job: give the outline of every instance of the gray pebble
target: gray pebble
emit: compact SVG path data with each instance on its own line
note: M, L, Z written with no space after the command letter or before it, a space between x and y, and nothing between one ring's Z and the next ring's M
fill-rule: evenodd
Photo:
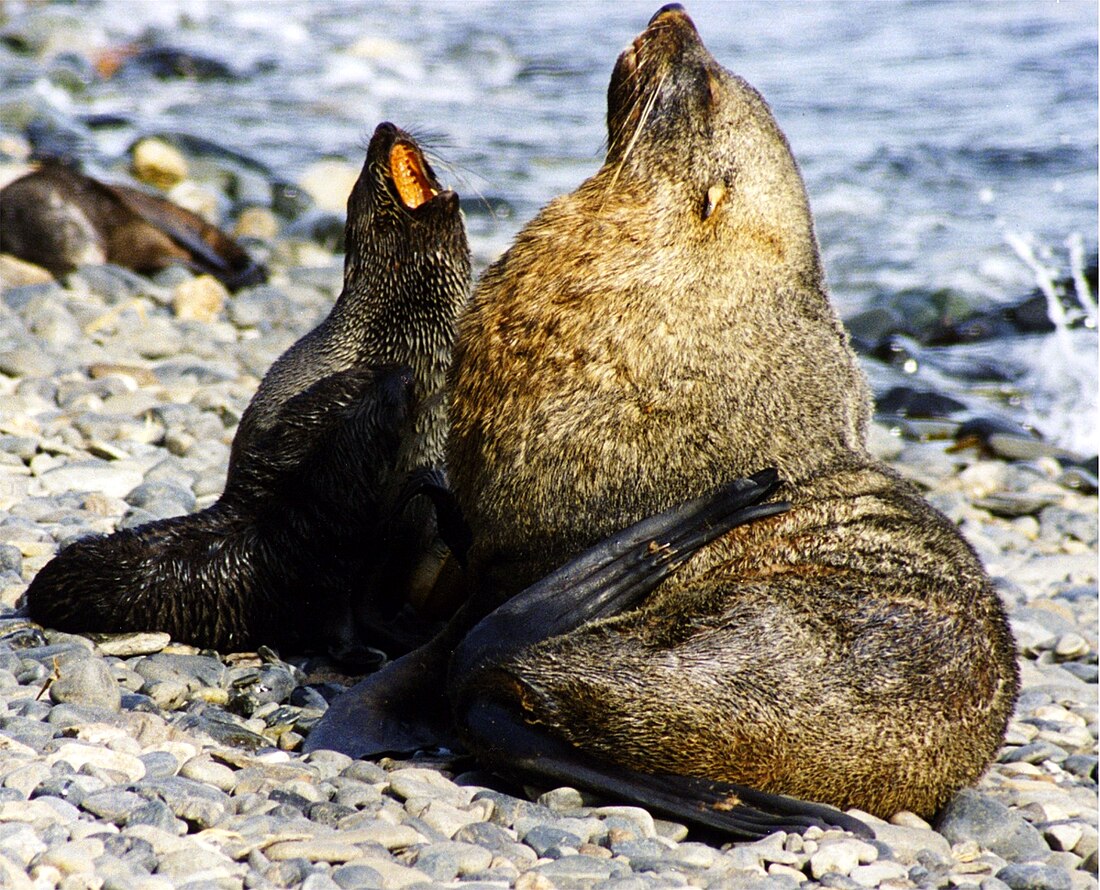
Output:
M51 700L58 703L71 703L94 706L118 711L121 703L121 692L110 669L104 661L90 657L68 662L59 668L59 675L49 688Z
M963 789L951 800L940 814L938 830L951 844L973 839L981 846L1012 862L1021 862L1043 858L1050 852L1037 829L1003 805L972 789Z
M521 840L533 849L539 857L546 856L549 850L554 849L568 848L574 851L585 841L579 836L551 825L537 824L522 834Z
M333 871L331 876L334 882L343 890L364 890L383 887L383 880L381 875L374 869L362 864L350 864L337 867Z
M1012 863L999 871L995 876L1014 890L1071 890L1072 882L1070 874L1063 869L1035 863Z
M135 793L116 788L112 788L100 792L86 795L81 802L81 808L94 815L120 826L126 823L130 814L145 801Z

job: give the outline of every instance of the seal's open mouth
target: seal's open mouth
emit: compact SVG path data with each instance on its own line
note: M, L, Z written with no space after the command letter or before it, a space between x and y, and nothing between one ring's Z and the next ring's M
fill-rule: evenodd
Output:
M396 142L390 150L390 173L400 199L406 208L411 210L417 208L440 193L433 184L429 174L425 169L420 153L415 147L403 142Z

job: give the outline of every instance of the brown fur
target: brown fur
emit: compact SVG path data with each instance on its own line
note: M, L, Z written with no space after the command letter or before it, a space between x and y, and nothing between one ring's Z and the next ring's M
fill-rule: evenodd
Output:
M197 215L165 199L134 188L100 182L54 160L47 160L36 170L10 183L0 194L0 250L45 267L55 275L63 275L83 264L113 263L150 275L176 263L213 275L233 289L264 281L267 275L235 241Z
M510 593L619 528L765 466L779 468L789 513L740 527L708 548L640 608L536 645L503 666L519 686L516 705L576 744L635 769L712 777L881 814L907 809L928 815L981 773L998 750L1017 687L1014 651L1003 612L974 553L950 523L865 450L870 397L846 334L828 301L805 190L788 145L760 94L713 61L682 8L664 9L619 59L609 90L609 152L599 173L543 210L483 278L460 331L453 377L449 466L453 487L474 532L473 570Z

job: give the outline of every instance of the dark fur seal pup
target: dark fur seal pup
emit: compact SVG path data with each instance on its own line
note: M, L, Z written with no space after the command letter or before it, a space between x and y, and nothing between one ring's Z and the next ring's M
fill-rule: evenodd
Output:
M378 126L348 206L345 288L328 317L275 362L243 415L232 448L225 491L216 505L202 512L71 544L41 570L27 591L30 616L45 625L75 631L165 630L181 641L228 651L265 644L292 646L326 645L340 652L351 645L349 611L358 599L401 598L420 573L432 577L438 560L430 504L411 502L400 515L392 515L406 479L414 469L441 466L447 428L442 393L458 312L469 296L469 253L457 195L443 190L414 140L390 123Z
M165 199L131 187L103 183L55 160L47 160L35 171L13 181L0 192L0 250L41 266L60 276L82 264L108 262L151 274L177 263L215 276L232 290L266 280L266 273L234 240L198 216Z
M512 593L618 528L764 466L776 466L790 511L734 528L634 608L559 633L537 601L521 620L548 632L486 658L468 659L452 679L451 698L462 737L488 763L558 780L574 765L578 783L615 791L615 768L662 775L662 793L693 798L699 778L889 815L904 808L928 817L987 767L1001 743L1018 686L1013 642L1000 604L975 554L951 523L865 449L870 403L866 383L827 295L804 185L786 140L760 94L714 61L682 6L663 8L617 62L608 91L609 148L603 168L574 192L549 204L481 280L455 349L448 462L454 492L474 534L471 568L482 588ZM567 585L555 609L572 606Z

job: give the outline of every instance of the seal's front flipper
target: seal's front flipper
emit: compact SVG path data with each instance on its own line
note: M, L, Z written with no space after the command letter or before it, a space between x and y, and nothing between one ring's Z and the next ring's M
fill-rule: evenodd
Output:
M445 695L445 674L452 643L444 634L434 640L390 663L335 699L328 710L305 740L304 750L332 749L356 758L412 753L427 748L445 747L454 750L461 746L452 724L450 707Z
M465 566L468 552L472 544L472 533L451 490L441 469L437 467L422 467L410 473L393 509L393 515L399 514L412 499L421 495L427 497L434 507L439 537L461 566Z
M739 839L758 839L777 831L802 832L812 826L840 828L864 838L873 838L873 833L864 823L833 808L780 795L761 792L740 785L687 776L638 773L593 756L517 717L517 707L489 697L472 702L457 715L480 761L516 780L568 784L616 800L628 801L652 811Z
M692 557L697 550L739 525L783 512L790 507L785 502L759 503L779 486L776 471L770 469L727 484L709 494L642 521L596 545L531 587L527 588L485 617L468 633L455 653L450 672L453 682L462 685L477 670L544 639L563 634L593 620L618 614L637 602Z
M310 456L328 443L343 428L353 424L362 428L362 440L372 443L382 459L395 460L403 428L407 423L412 407L412 371L401 367L369 367L359 366L326 376L288 399L264 428L245 438L248 443L240 453L235 440L226 487L240 497L249 497L255 492L271 493L280 483L294 480Z

